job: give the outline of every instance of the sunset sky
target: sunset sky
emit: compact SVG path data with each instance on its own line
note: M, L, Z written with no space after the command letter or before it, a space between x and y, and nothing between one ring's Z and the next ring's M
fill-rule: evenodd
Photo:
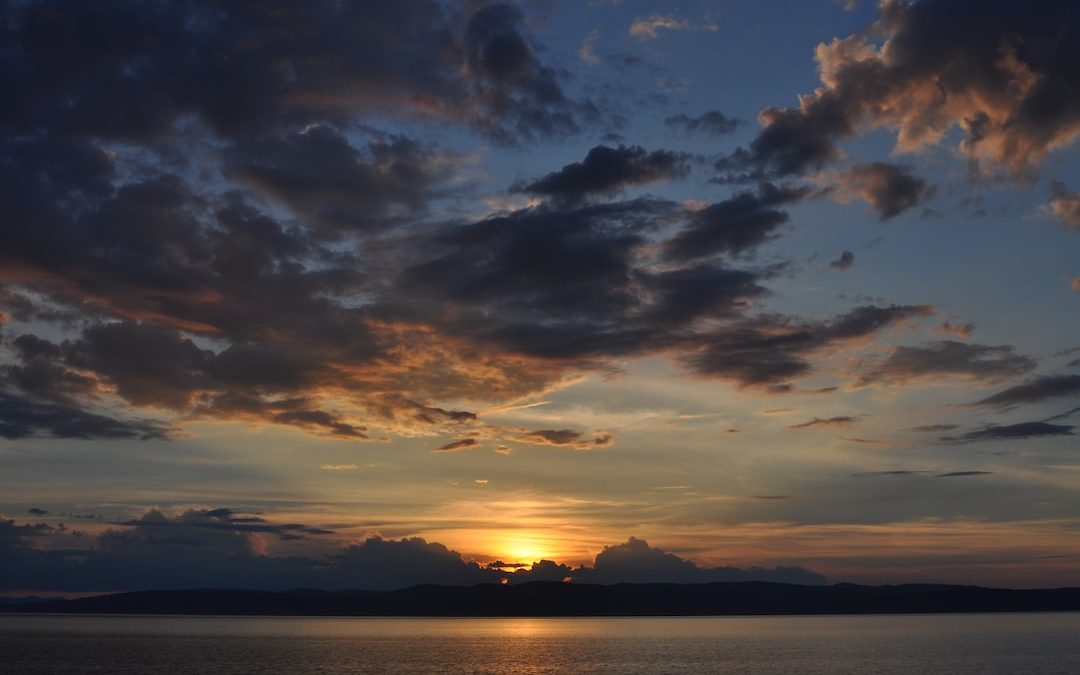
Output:
M761 578L807 582L955 582L1018 587L1080 585L1080 2L941 0L640 1L628 0L209 2L5 2L0 130L0 592L85 592L189 586L366 587L550 578L600 582Z

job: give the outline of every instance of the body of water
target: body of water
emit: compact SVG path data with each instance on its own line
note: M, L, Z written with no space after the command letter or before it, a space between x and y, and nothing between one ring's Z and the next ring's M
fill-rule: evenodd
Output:
M638 673L841 674L845 673L975 675L1080 673L1080 613L853 616L637 618L370 618L0 615L0 672L27 675L42 673L134 673L150 675L212 674L481 673L522 675L556 673Z

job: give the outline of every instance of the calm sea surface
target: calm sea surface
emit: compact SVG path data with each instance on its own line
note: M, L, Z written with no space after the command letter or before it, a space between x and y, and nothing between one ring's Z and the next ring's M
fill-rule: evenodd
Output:
M1080 613L876 616L669 618L541 618L487 619L353 618L0 615L0 672L30 675L38 673L241 674L257 673L322 674L367 673L483 673L525 675L539 673L807 673L835 675L840 673L984 675L1061 673L1080 674Z

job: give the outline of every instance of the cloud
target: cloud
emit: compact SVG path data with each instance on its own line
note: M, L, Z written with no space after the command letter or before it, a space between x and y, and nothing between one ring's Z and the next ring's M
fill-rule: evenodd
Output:
M744 581L751 580L820 585L826 581L822 576L799 567L753 568L744 569L731 567L706 568L650 545L643 540L631 536L626 543L606 547L597 555L592 568L579 568L574 570L572 576L575 582L610 584L619 583L703 583Z
M789 425L788 429L804 429L826 427L847 427L853 425L858 419L851 416L837 416L828 418L820 418L816 417L806 422L792 425Z
M335 471L343 471L356 470L359 466L354 463L329 463L320 465L320 468L324 470Z
M464 161L453 153L441 153L405 136L374 138L363 148L357 148L337 129L324 125L317 125L280 136L268 135L240 146L230 159L228 170L232 177L284 205L323 235L330 237L349 232L381 229L415 219L424 213L427 201L438 186L448 182Z
M915 476L928 473L927 471L919 470L882 470L884 471L860 472L851 474L852 477L892 476Z
M317 437L352 442L402 433L451 440L473 436L502 444L531 430L481 424L473 411L448 408L446 400L479 407L545 392L584 370L614 371L620 358L671 358L695 373L778 386L813 371L815 354L842 339L799 317L753 316L784 263L752 267L745 260L789 221L783 206L812 197L811 188L764 184L697 210L663 199L591 200L686 174L693 157L666 150L597 146L584 157L525 186L548 199L534 207L469 217L468 167L477 159L430 143L428 129L455 129L512 145L557 137L604 118L605 109L568 95L563 72L548 62L521 9L507 4L455 4L410 0L384 7L370 3L262 3L222 8L200 1L55 7L22 3L10 13L11 58L1 64L13 103L0 113L0 179L10 195L0 216L0 319L13 338L5 342L1 369L4 434L15 437L161 438L203 419L285 427ZM777 357L783 374L760 376L724 363L743 350ZM719 131L733 121L714 111L671 122L692 131ZM389 133L372 125L388 120L411 133ZM577 445L601 439L583 433Z
M271 523L259 516L238 512L230 508L218 508L214 509L189 509L171 518L153 508L138 519L120 524L132 526L138 530L157 531L186 530L192 528L201 528L234 532L248 532L272 534L281 539L290 539L301 538L305 535L319 535L334 534L331 530L294 523L280 524Z
M485 569L475 562L466 562L459 553L443 545L416 537L396 540L371 537L347 547L339 554L331 558L333 567L328 571L334 586L382 590L408 587L420 584L465 585L497 581L501 575L494 571Z
M990 471L978 471L970 470L968 471L956 471L939 474L934 477L936 478L968 477L994 474Z
M823 86L799 98L798 107L768 107L758 115L763 128L750 145L727 157L720 170L745 171L767 176L787 176L816 169L839 157L837 141L878 127L896 131L898 152L914 152L943 139L951 128L959 127L964 136L959 149L976 163L1004 166L1015 174L1023 174L1052 150L1069 145L1080 132L1080 94L1075 85L1077 7L1062 8L1058 3L995 3L973 20L974 5L938 0L911 3L901 0L882 3L875 24L859 33L818 46L815 54Z
M679 114L665 118L664 123L671 128L680 130L688 134L702 133L713 136L720 136L733 133L741 125L745 123L741 120L730 117L717 110L711 110L694 117L683 114Z
M509 439L517 442L561 447L570 447L577 450L586 450L609 447L613 445L613 438L611 434L598 430L591 438L582 432L568 429L542 429L540 430L527 431Z
M1073 292L1080 294L1080 276L1072 278L1070 286Z
M225 509L194 509L171 515L154 510L95 535L45 523L21 524L0 517L0 590L105 591L199 588L245 588L268 589L304 588L389 590L422 584L469 585L507 580L514 583L571 579L580 583L748 581L755 580L813 584L825 583L824 577L799 567L756 568L705 568L655 548L638 539L607 548L597 556L594 565L574 568L545 559L528 565L498 561L484 566L441 544L413 536L396 540L373 535L339 548L330 544L327 530L304 525L271 523L260 517Z
M5 77L20 102L5 113L3 123L25 129L44 125L63 133L146 141L170 134L174 121L190 114L202 119L215 133L231 138L256 135L265 130L315 121L341 122L355 115L396 110L419 117L431 116L463 123L502 140L524 139L576 130L584 107L565 97L558 73L539 58L519 8L498 2L477 8L445 5L429 0L407 0L386 8L363 3L290 3L277 1L222 9L206 2L54 7L27 5L11 12L13 60L7 63ZM58 105L57 92L66 92L65 105Z
M841 201L846 202L856 198L861 199L869 204L883 221L893 218L925 201L933 194L933 189L923 180L910 174L908 168L880 162L859 164L845 171L839 172L826 172L819 175L817 179L831 185L831 194Z
M1072 192L1061 181L1053 181L1052 186L1053 197L1046 208L1050 215L1056 219L1063 226L1069 229L1080 229L1080 193Z
M827 321L815 322L784 320L777 317L766 317L732 326L704 341L699 351L680 358L691 371L700 375L734 380L741 386L758 386L781 392L791 390L790 380L807 375L813 369L808 360L812 354L851 340L865 337L910 318L923 317L933 314L933 308L923 305L893 305L884 307L870 306L859 307Z
M456 440L441 446L431 452L439 453L456 452L473 448L480 443L474 438L463 438L465 439Z
M829 263L829 268L840 270L846 270L852 267L854 263L855 257L852 251L844 250L839 257L839 258Z
M414 308L423 308L428 319L452 335L466 336L496 349L548 360L594 358L675 349L684 338L677 330L706 317L736 316L766 291L760 284L765 273L734 269L716 263L660 270L645 264L650 231L661 222L678 218L682 213L673 203L639 199L564 209L543 205L448 229L432 238L428 257L403 270L396 293Z
M593 195L611 195L629 187L682 177L688 173L687 155L663 150L647 152L639 146L621 146L614 148L599 144L590 150L583 161L570 164L533 182L517 186L513 190L536 195L551 197L571 205Z
M653 15L645 17L639 17L634 20L628 30L628 35L641 39L656 39L661 31L670 31L687 30L691 28L691 24L685 19L679 18L673 15Z
M930 424L932 425L927 425L912 427L907 430L919 432L939 432L952 430L958 428L958 426L954 424Z
M168 438L172 431L170 427L162 423L148 420L127 420L87 411L73 406L59 403L41 402L0 392L0 438L12 440L36 437L119 440L124 439L147 440Z
M33 516L41 517L49 515L49 511L47 510L33 507L28 509L28 513Z
M720 253L738 255L751 251L770 239L774 231L789 220L788 213L776 207L808 199L811 193L808 188L775 185L771 183L762 183L755 192L741 191L728 198L690 212L689 225L665 243L664 252L669 259L681 261L691 260Z
M904 383L915 379L948 375L960 376L978 380L992 381L1025 373L1033 369L1036 364L1033 359L1017 353L1014 347L1007 345L995 346L963 343L951 340L943 340L924 347L898 346L884 360L871 366L861 375L859 383L863 385L882 383Z
M1055 398L1080 395L1080 375L1050 375L1048 376L1038 376L1024 383L1010 387L985 398L976 401L973 405L997 406L1001 407L1046 401Z
M1059 425L1041 421L1032 421L1006 425L999 425L993 424L967 432L959 436L953 437L942 437L942 441L946 442L965 443L989 440L1018 440L1045 437L1071 436L1075 427L1067 425Z
M598 39L600 34L598 29L592 29L581 41L578 52L579 59L584 63L591 66L599 64L599 59L593 50L595 43Z
M937 330L942 333L952 335L959 337L968 337L975 331L975 324L971 322L964 322L962 323L945 320L938 326Z

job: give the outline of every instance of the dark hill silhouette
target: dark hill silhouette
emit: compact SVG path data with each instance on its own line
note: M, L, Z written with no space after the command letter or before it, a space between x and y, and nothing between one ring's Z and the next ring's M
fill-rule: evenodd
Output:
M1080 588L1017 590L963 586L910 584L878 587L847 584L828 586L804 586L764 582L692 584L618 584L609 586L552 582L538 582L515 585L435 586L424 585L391 591L332 591L310 590L270 591L214 589L141 591L22 606L0 606L0 612L27 612L242 615L417 616L636 616L838 614L1048 611L1080 611Z

